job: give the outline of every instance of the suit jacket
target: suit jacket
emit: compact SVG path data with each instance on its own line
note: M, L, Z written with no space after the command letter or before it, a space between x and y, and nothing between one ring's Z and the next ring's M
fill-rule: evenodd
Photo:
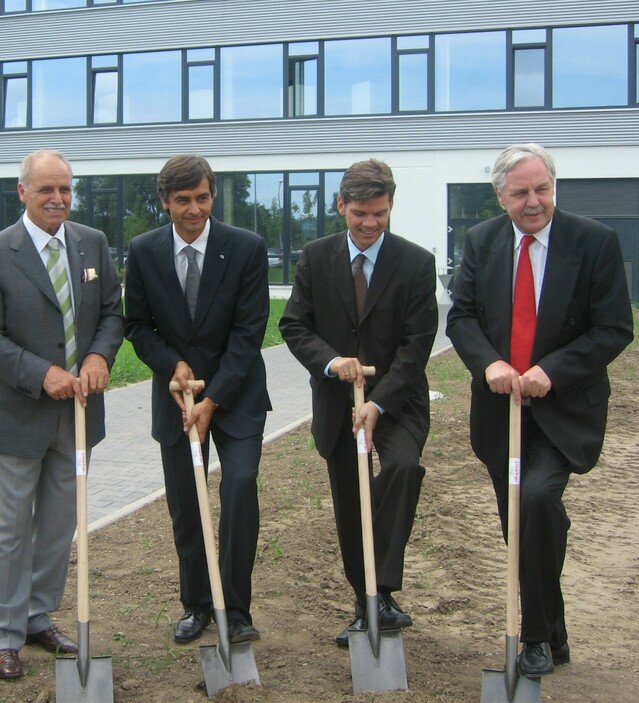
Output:
M362 319L358 325L353 279L346 232L307 243L299 259L292 293L280 323L280 330L292 353L310 371L313 409L313 432L318 450L323 457L330 455L335 445L346 407L353 405L350 385L324 375L327 364L337 356L356 357L361 351L367 364L376 366L376 376L367 379L367 399L375 402L414 436L420 446L424 445L429 429L429 392L425 368L437 330L436 280L433 254L416 245L387 231L371 278Z
M545 398L531 398L531 412L542 431L565 456L572 471L583 473L591 469L598 460L604 437L610 388L606 367L632 339L633 322L620 248L615 232L594 220L555 210L552 224L544 278L538 308L538 318L531 365L539 365L552 381L552 390ZM488 365L499 359L509 361L512 302L514 233L510 217L503 215L476 226L468 232L462 265L455 284L455 301L449 314L447 332L461 358L472 373L471 441L478 458L488 465L507 461L508 396L491 393L485 381L484 372Z
M56 433L62 401L54 401L43 391L42 383L51 364L65 366L64 330L58 301L48 274L39 254L21 219L0 233L0 453L29 458L42 458ZM121 288L115 272L104 233L82 225L67 221L65 225L67 253L73 291L78 360L79 366L88 353L100 353L111 366L122 340L123 323L122 319ZM89 395L87 411L87 446L94 446L105 436L103 394ZM92 268L99 274L96 279L84 282L82 270Z
M189 364L197 378L206 382L204 395L219 404L212 421L232 437L243 438L263 432L266 414L270 407L266 386L266 376L261 347L269 314L268 259L266 241L255 233L227 225L211 217L211 227L203 264L195 317L192 322L175 268L172 225L167 225L134 237L129 244L125 292L126 310L125 333L138 355L153 371L152 394L152 436L161 443L171 447L184 434L180 410L167 389L177 362L183 360Z

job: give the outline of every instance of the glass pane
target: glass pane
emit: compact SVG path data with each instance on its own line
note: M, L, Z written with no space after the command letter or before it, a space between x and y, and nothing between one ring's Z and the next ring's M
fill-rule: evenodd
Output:
M221 94L221 119L283 117L283 78L282 73L283 51L282 45L264 45L260 46L230 47L222 49L220 62Z
M24 74L26 75L27 71L27 61L19 61L17 62L6 62L2 64L2 70L5 76L9 75Z
M288 51L289 57L298 56L316 56L318 53L318 42L301 42L299 43L293 43L289 44Z
M639 44L635 44L635 65L636 81L635 98L635 102L639 102Z
M117 68L118 64L118 60L117 55L103 55L99 56L91 56L91 62L92 68Z
M391 44L389 38L329 41L325 42L325 115L369 114L388 113L391 108Z
M419 54L405 54L399 56L399 107L400 111L428 110L428 56L425 52Z
M514 107L540 107L544 105L545 95L544 96L545 80L544 72L545 66L545 49L517 49L514 54Z
M87 125L86 58L70 58L32 61L32 106L33 112L32 123L34 128Z
M397 37L397 46L398 50L415 49L429 49L429 35L416 35L414 36L403 36Z
M117 122L118 94L118 76L116 71L111 72L100 72L94 74L93 121L96 124Z
M293 59L289 61L289 116L312 115L317 114L317 59L297 60Z
M0 231L19 220L24 211L24 207L19 198L17 192L17 179L6 179L2 181L0 192Z
M27 126L27 78L13 78L5 80L4 128L22 128Z
M291 235L291 243L290 250L295 256L299 256L304 245L308 242L318 238L317 224L318 202L318 193L316 189L308 189L306 190L291 190L291 211L290 215Z
M84 7L86 6L86 0L33 0L32 5L33 11L60 9Z
M487 110L506 109L506 32L485 32L464 34L440 35L435 38L436 55L435 60L435 107L436 111Z
M181 57L179 51L123 54L123 119L125 124L152 122L176 122L181 120Z
M214 116L214 66L210 65L188 66L188 89L189 93L188 98L188 119L212 119Z
M102 231L106 234L110 247L116 247L117 252L117 234L118 220L117 215L118 211L117 204L117 193L93 193L93 211L92 226Z
M339 193L339 187L344 174L343 170L338 172L328 172L324 173L325 191L324 216L324 230L323 235L331 234L347 230L345 220L339 213L337 209L337 200Z
M293 172L289 174L289 185L293 186L296 185L300 186L313 185L319 185L319 172Z
M516 45L517 44L546 43L546 29L534 29L532 30L513 30L512 35L512 43Z
M155 175L128 175L123 177L124 211L124 251L126 252L130 239L140 233L157 227L164 223L164 212L157 194L157 183Z
M553 107L586 107L624 105L628 103L628 38L626 25L613 25L615 26L567 28L553 30L552 74L553 78Z
M5 0L4 5L4 9L5 13L26 11L26 0Z
M204 48L202 49L192 49L187 51L187 62L202 62L207 61L211 62L215 60L215 48Z

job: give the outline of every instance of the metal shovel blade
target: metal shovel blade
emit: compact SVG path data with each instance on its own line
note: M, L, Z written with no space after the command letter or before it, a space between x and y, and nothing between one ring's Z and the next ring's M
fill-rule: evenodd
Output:
M540 680L517 676L515 677L512 685L513 691L509 694L508 676L504 670L488 670L484 669L482 673L482 686L480 703L541 703L541 689Z
M200 652L202 665L208 697L211 697L220 690L234 684L254 683L260 686L260 680L251 644L250 642L229 645L229 666L227 667L221 655L219 646L200 646Z
M379 655L375 656L367 631L348 631L349 649L354 696L364 691L381 691L404 690L408 689L404 656L403 641L399 630L386 631L380 632L379 643Z
M68 657L56 659L56 700L60 703L113 703L113 677L111 656L93 657L85 662L85 671L81 674L77 659ZM85 684L82 683L82 678L86 679Z

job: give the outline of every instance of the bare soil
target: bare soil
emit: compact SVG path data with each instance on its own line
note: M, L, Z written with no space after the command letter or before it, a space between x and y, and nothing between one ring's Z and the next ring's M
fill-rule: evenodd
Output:
M307 425L264 448L260 482L262 526L254 580L254 620L263 638L253 646L262 686L235 686L218 693L214 700L226 703L478 703L483 668L504 668L506 550L501 538L492 489L483 466L474 457L468 443L468 377L453 351L432 361L429 370L433 387L445 395L432 406L432 431L423 456L427 470L412 536L407 552L404 589L397 598L416 623L403 634L409 691L352 696L349 654L335 646L334 637L351 618L352 598L342 572L325 467L313 447ZM606 443L599 466L587 476L572 476L565 499L572 522L564 581L572 662L542 680L542 700L566 703L635 703L639 691L638 610L639 576L639 408L637 375L639 347L636 343L611 366L613 390ZM214 625L196 645L178 646L172 642L172 624L180 615L176 562L166 505L162 499L90 536L91 653L112 656L115 703L195 703L206 700L198 644L216 644ZM0 703L45 703L55 701L54 657L31 645L20 651L29 673L20 680L0 682ZM75 630L75 568L72 564L63 606L56 616L59 625L71 635ZM217 514L217 474L210 476L212 514Z

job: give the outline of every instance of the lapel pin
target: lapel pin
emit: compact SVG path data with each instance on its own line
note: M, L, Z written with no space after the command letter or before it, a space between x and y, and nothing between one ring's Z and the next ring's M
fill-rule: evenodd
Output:
M220 254L220 259L224 260L225 257L224 254Z

